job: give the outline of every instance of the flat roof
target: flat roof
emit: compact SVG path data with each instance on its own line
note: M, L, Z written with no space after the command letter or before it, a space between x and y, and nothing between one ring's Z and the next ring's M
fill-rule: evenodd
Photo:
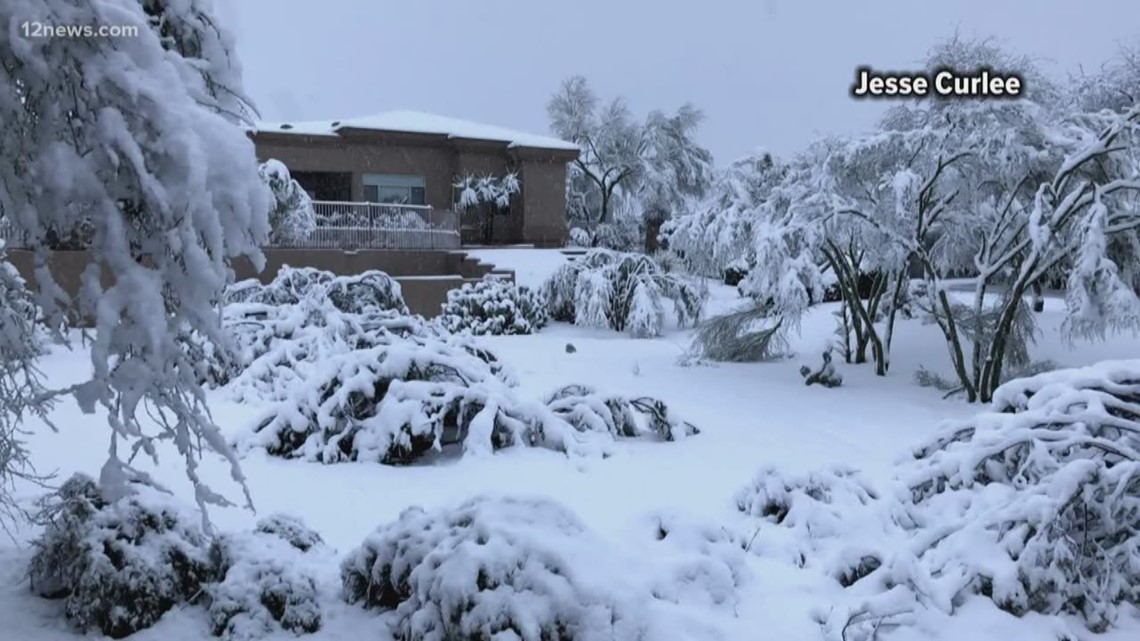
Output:
M255 132L335 136L340 128L444 135L450 138L458 138L505 142L510 147L524 147L579 151L578 145L557 138L527 133L492 125L479 123L411 110L397 110L362 117L325 121L275 122L259 122L251 130Z

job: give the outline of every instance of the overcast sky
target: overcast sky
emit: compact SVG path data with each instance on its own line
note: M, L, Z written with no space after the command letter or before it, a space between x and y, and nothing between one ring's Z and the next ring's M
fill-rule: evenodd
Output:
M1126 42L1140 42L1140 0L861 0L570 0L213 0L237 37L247 85L265 120L337 119L396 109L416 109L539 133L548 133L545 105L564 77L584 74L602 97L625 96L639 117L654 108L670 110L689 100L707 113L700 138L722 164L762 147L781 154L792 154L817 134L861 131L872 125L884 104L855 102L847 95L857 65L865 64L895 70L914 68L930 45L958 30L966 36L994 36L1009 48L1035 57L1056 73L1096 68Z

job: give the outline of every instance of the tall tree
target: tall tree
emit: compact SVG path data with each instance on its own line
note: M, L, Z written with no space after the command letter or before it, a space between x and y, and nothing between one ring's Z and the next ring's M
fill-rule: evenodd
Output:
M200 506L229 503L199 477L197 462L203 448L227 457L233 478L245 487L238 461L211 418L179 338L192 331L223 343L216 303L230 274L229 260L243 254L262 264L258 246L267 238L270 195L260 179L252 143L237 124L252 110L242 92L232 41L214 18L208 0L6 0L0 8L0 90L0 213L38 254L40 301L50 313L70 307L96 323L89 380L60 392L72 393L84 412L106 411L112 440L100 480L112 496L127 490L127 481L150 479L127 461L138 451L157 457L156 442L169 440L182 455ZM70 229L82 224L91 227L90 260L78 298L71 302L53 282L46 264L45 238L51 228ZM137 28L137 34L118 38L28 38L16 27L25 21L89 26L114 25Z
M616 196L620 194L641 201L642 210L657 219L667 218L673 209L686 197L703 195L713 180L712 155L695 142L695 134L704 116L692 105L683 105L672 117L660 111L651 112L644 123L636 122L625 100L619 97L603 105L584 77L574 76L564 82L547 105L552 131L563 138L580 146L581 152L572 169L570 200L579 206L594 206L596 210L590 223L612 223Z

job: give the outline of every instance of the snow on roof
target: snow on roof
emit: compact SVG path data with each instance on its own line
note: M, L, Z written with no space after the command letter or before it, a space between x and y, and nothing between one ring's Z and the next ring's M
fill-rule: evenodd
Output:
M406 110L397 110L363 117L329 121L315 121L280 123L258 123L254 130L260 132L290 133L312 135L335 135L339 128L353 128L390 131L446 135L450 138L463 138L506 142L511 147L531 147L549 149L579 150L575 144L551 137L526 133L492 125L484 124L422 112Z

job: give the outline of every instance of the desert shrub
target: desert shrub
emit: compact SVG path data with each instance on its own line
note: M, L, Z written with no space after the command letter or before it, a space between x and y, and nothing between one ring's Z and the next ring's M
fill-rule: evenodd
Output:
M324 544L322 537L316 532L307 527L304 522L296 517L279 513L270 515L258 521L255 527L255 533L272 535L286 542L294 548L302 552L306 552Z
M838 467L803 473L788 474L772 466L761 470L750 484L736 494L736 505L740 511L765 522L754 534L748 548L756 554L776 556L801 567L815 567L843 582L853 568L849 559L873 558L877 568L889 552L891 541L898 540L901 524L910 523L909 516L900 504L885 500L870 483L853 469ZM848 576L847 581L854 583L854 578Z
M370 310L389 310L402 313L408 312L399 284L384 272L372 270L349 276L337 276L329 272L308 267L296 268L286 265L281 267L273 279L267 285L251 279L232 284L226 290L224 300L225 304L242 303L257 303L270 306L285 305L295 305L306 299L326 297L338 310L347 313L359 313Z
M442 329L418 316L409 316L397 283L381 272L366 272L357 276L337 277L323 270L281 268L273 282L263 285L255 281L244 281L227 288L228 304L222 309L223 324L230 339L227 345L209 344L199 339L186 341L187 348L200 357L198 379L206 386L226 385L234 400L274 400L286 397L293 385L304 378L327 357L356 349L382 344L388 335L442 335Z
M578 325L627 331L635 337L660 336L664 323L664 302L671 299L679 325L691 324L699 320L705 302L700 290L679 275L664 273L653 260L642 254L619 253L597 248L578 259L561 266L543 286L553 320L572 322Z
M1094 633L1111 628L1123 606L1140 606L1140 378L1140 361L1119 361L1076 370L1060 370L1009 382L997 389L991 408L969 419L949 421L900 468L897 480L901 492L875 497L870 490L832 482L805 485L806 501L770 481L755 484L766 489L750 492L740 501L743 510L783 523L792 521L797 505L808 505L813 518L797 538L814 543L800 552L829 571L851 594L837 601L825 624L831 638L871 638L884 623L904 624L916 609L935 609L952 614L969 596L980 595L1011 614L1075 615ZM824 544L827 533L838 531L850 542L845 551L832 543ZM771 540L770 528L757 536Z
M746 561L746 539L718 522L707 522L667 512L657 512L644 521L651 529L653 544L652 554L656 557L669 556L676 560L668 572L653 583L653 594L657 598L681 605L699 604L712 608L723 608L735 613L738 604L738 590L752 580L753 576Z
M78 473L42 500L36 522L44 526L28 569L32 587L40 596L65 599L64 615L81 631L95 629L112 638L122 638L152 625L174 606L194 598L209 575L207 543L195 517L184 512L167 497L150 488L139 486L136 493L112 502L105 499L92 479Z
M1012 381L997 389L991 410L968 420L949 423L939 435L914 451L916 459L906 479L917 507L937 520L944 534L921 551L920 558L946 570L952 567L969 579L967 588L989 597L1002 608L1019 615L1031 611L1047 614L1066 613L1080 615L1094 631L1110 626L1121 603L1140 605L1140 444L1140 361L1125 361L1075 370L1063 370Z
M519 397L513 378L499 370L493 356L470 348L455 338L386 335L376 346L345 351L327 358L268 410L245 445L264 449L271 455L332 463L344 461L373 461L388 464L407 464L448 442L462 443L463 452L488 452L512 446L542 447L578 455L604 455L615 438L651 436L673 441L698 432L693 426L679 418L661 401L647 397L632 399L604 396L580 385L562 389L545 403Z
M696 427L674 415L664 402L649 397L627 398L615 395L601 395L593 388L581 385L570 385L561 388L547 398L547 405L554 413L581 431L607 432L617 437L633 438L651 436L670 441L677 440L700 433Z
M322 619L318 597L317 583L312 570L306 563L306 553L321 544L321 537L295 518L282 515L272 515L258 523L254 532L222 535L211 544L210 555L214 575L212 584L205 589L209 602L207 610L212 634L230 641L257 639L281 630L299 634L312 633L320 630Z
M546 307L540 296L529 288L495 278L487 278L478 282L464 284L461 288L449 291L439 321L442 326L452 333L469 333L475 335L514 335L534 333L546 325L549 319Z
M463 444L464 451L488 451L518 445L546 447L560 451L584 453L604 450L607 434L579 432L540 403L519 398L511 384L490 363L452 341L429 337L398 338L390 334L384 344L330 357L302 383L302 387L270 409L251 442L273 455L304 458L328 463L363 460L394 464L409 463L450 439Z
M647 624L638 599L631 598L611 578L599 575L610 563L598 563L609 556L605 545L588 532L575 515L550 501L479 497L447 510L430 513L416 507L405 511L396 522L379 528L343 561L340 572L347 601L392 612L392 634L400 641L439 639L574 639L583 641L645 638Z

